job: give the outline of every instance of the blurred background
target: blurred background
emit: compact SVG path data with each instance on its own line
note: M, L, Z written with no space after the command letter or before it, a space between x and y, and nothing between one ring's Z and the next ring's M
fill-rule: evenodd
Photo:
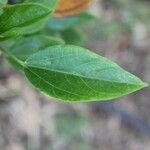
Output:
M65 103L45 96L36 91L21 74L17 72L9 66L1 56L0 61L0 150L150 150L150 89L149 87L137 92L110 102L75 103ZM99 54L104 56L116 62L127 70L138 76L145 81L150 82L150 0L98 0L91 6L90 11L96 15L97 19L82 27L86 36L86 40L84 46Z

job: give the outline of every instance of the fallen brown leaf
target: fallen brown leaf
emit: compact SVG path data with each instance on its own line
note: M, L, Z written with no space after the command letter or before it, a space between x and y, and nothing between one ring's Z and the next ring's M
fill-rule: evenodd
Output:
M85 10L93 0L59 0L58 3L57 8L56 6L56 10L54 14L55 17L65 16L69 16L78 14Z

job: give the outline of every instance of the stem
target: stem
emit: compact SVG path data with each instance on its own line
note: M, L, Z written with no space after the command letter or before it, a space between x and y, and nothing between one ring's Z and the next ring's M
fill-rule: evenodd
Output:
M7 51L6 51L2 48L0 46L0 52L2 52L6 58L10 58L17 62L23 69L25 66L26 66L24 62L13 55Z

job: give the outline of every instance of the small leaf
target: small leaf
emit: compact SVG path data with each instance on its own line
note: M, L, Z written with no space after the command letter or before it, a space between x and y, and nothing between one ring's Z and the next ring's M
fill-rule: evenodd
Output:
M35 87L42 91L48 95L60 99L67 101L91 101L100 99L101 100L107 100L119 97L130 93L140 89L148 85L133 75L127 72L121 68L116 64L108 60L81 47L63 45L61 46L56 46L50 47L33 55L27 59L24 70L27 77Z
M33 35L35 36L30 36L19 38L16 39L13 45L8 48L5 51L5 55L7 52L7 57L6 57L11 64L16 68L20 70L22 70L22 64L20 64L20 61L24 62L28 57L41 50L50 46L63 44L65 43L61 40L55 38L42 35Z
M53 11L39 4L29 3L31 4L18 4L10 6L4 8L4 11L0 17L0 35L6 38L7 37L16 36L16 35L33 33L36 32L42 28L52 12Z
M16 40L15 44L10 47L7 51L8 51L13 55L19 59L23 61L24 61L30 56L39 51L51 46L63 44L65 43L62 40L55 38L43 35L35 35L33 36L29 36L16 39Z
M51 18L48 22L46 26L47 29L52 30L60 31L68 29L78 25L80 25L87 22L92 20L96 18L92 15L88 13L81 13L80 15L74 16L65 17L55 18Z
M61 32L61 36L64 40L66 43L66 44L81 45L84 43L84 38L85 40L84 34L80 31L79 31L76 29L69 29Z

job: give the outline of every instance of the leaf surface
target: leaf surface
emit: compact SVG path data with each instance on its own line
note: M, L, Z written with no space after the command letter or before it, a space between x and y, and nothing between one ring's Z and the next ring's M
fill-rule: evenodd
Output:
M32 35L34 36L29 36L16 39L15 43L10 47L7 51L19 59L23 61L24 61L30 56L39 51L51 46L65 44L63 43L65 42L60 39L56 39L58 38L51 37L44 35Z
M23 70L23 65L22 65L28 57L41 50L50 46L65 44L64 43L62 40L47 36L43 35L33 35L35 36L30 36L18 38L16 38L15 42L10 47L6 48L5 49L5 53L6 57L11 64L16 68L20 70Z
M51 9L54 9L56 5L58 0L25 0L25 2L30 3L28 2L33 2L42 4Z
M61 46L56 46L50 47L33 55L26 60L25 66L26 66L24 70L27 77L35 87L42 91L48 95L60 99L67 101L91 101L100 99L101 100L107 100L119 97L130 93L140 89L148 85L144 83L138 78L124 70L116 64L110 61L105 58L91 52L86 49L79 47L67 45L63 45Z
M43 28L49 16L52 12L53 11L39 4L29 3L31 4L18 4L10 6L4 8L4 11L0 17L0 33L1 37L3 36L4 38L18 35L23 34L27 34L36 32L42 28Z

